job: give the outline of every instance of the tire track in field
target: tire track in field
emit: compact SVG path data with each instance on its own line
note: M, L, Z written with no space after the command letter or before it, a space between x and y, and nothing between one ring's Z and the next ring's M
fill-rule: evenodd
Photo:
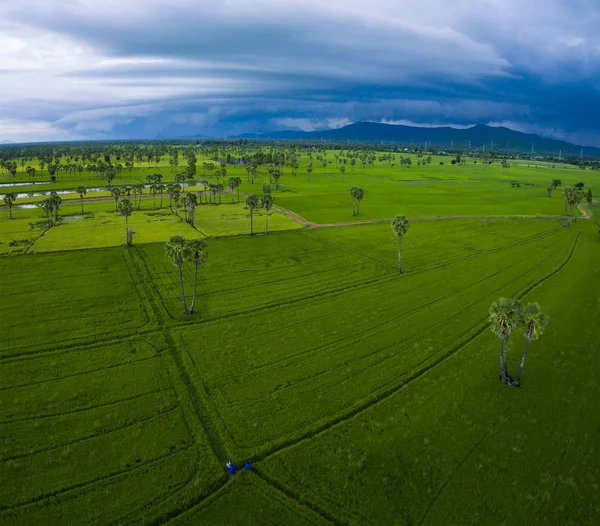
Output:
M48 415L44 414L35 416L19 418L7 421L0 421L0 426L21 422L50 418L82 412L103 407L108 407L154 394L165 391L164 389L158 389L130 397L92 406L88 406L81 408L63 412L50 414Z
M22 508L49 498L54 497L82 489L106 481L124 477L131 473L143 468L159 463L172 456L188 450L193 447L193 442L186 446L175 450L127 469L116 471L107 475L88 481L75 484L69 487L47 493L36 497L27 501L11 506L3 506L0 512L0 516L4 512Z
M254 468L250 473L262 480L275 490L281 494L286 498L291 500L303 506L319 516L327 522L336 525L335 526L345 524L340 520L327 511L308 501L297 494L291 492L291 491L280 484L274 479Z
M203 324L216 322L237 317L242 317L247 315L300 303L307 302L320 298L343 293L358 288L396 279L400 279L404 276L411 275L432 270L453 264L459 262L472 260L487 254L502 251L503 249L521 245L525 245L559 233L564 229L558 228L521 240L498 247L477 252L431 265L400 275L396 274L392 274L370 280L356 283L345 287L294 299L289 299L279 303L259 305L249 309L229 314L225 314L213 318L184 321L178 321L170 315L168 316L175 322L176 326L193 326ZM157 291L158 296L162 299L159 292ZM364 257L369 258L369 256L363 254ZM163 302L163 308L166 308Z
M146 523L151 526L158 526L166 523L176 518L199 505L210 496L216 493L229 482L228 476L223 474L213 484L202 491L194 498L183 505L167 513L155 518ZM142 512L167 500L186 488L191 483L193 479L199 472L195 471L188 479L165 497L151 503L120 519L112 524L117 525L128 523L127 519L139 516Z
M528 244L558 233L562 231L564 227L557 227L557 228L546 231L496 247L476 251L466 255L448 259L443 261L422 267L408 272L412 274L452 264L456 262L468 260L482 255L496 252L521 245ZM303 234L321 242L363 257L367 258L391 268L395 273L396 267L390 263L374 258L363 252L332 241L323 239L306 230L302 230Z
M299 436L295 437L269 448L253 457L255 461L262 461L277 453L313 438L350 419L389 398L447 360L488 329L488 324L485 320L476 331L467 337L462 339L459 343L433 361L425 367L409 376L405 380L381 393L375 399L365 402L352 410L327 421ZM574 241L566 260L554 270L527 286L516 298L520 299L562 270L570 261L576 249L581 233L578 233Z
M103 346L108 344L117 343L129 339L129 337L125 335L114 337L112 333L105 333L98 336L84 336L79 339L66 340L66 344L57 345L46 350L35 350L40 345L34 345L21 347L20 349L32 348L32 351L24 351L8 355L0 356L0 364L6 360L19 359L33 357L38 357L42 355L58 354L71 352L75 348L81 348L97 346ZM137 330L137 336L148 335L158 332L155 328L147 329L142 328Z
M434 298L403 313L398 317L387 319L374 325L369 325L366 329L348 336L344 336L334 341L311 348L259 366L253 370L258 370L308 354L318 352L325 348L342 344L346 341L357 341L361 338L369 338L370 333L376 333L384 327L396 324L407 317L415 314L433 305L447 300L457 294L461 294L484 283L510 269L539 254L531 254L525 258L520 259L501 269L470 283L466 288L456 289L440 297ZM398 341L372 352L361 356L332 370L325 371L309 378L284 387L279 390L285 390L305 382L330 373L335 370L344 368L349 364L376 355L413 338L417 335L431 330L431 326L405 339ZM535 268L530 268L522 274L492 291L495 292L530 273ZM454 314L451 319L470 308L479 301L475 301L460 311ZM255 403L271 395L266 395L248 401L247 403ZM236 407L246 405L245 401L228 405L232 407ZM436 323L434 327L447 322L447 321ZM551 249L552 245L544 248ZM553 253L554 254L560 249L556 249ZM431 356L424 360L428 361Z
M115 368L138 364L142 362L159 358L159 355L156 355L131 361L114 364L107 366L85 371L72 374L67 374L59 377L20 384L13 385L5 387L0 387L0 392L10 390L54 382L57 382L65 379L72 378L109 370Z
M445 489L466 462L488 437L499 423L503 420L509 411L515 406L519 399L515 399L496 420L492 425L482 436L454 469L445 482L444 482L428 505L423 515L416 524L416 526L420 526L426 519L429 513Z
M132 262L137 272L146 295L169 349L170 354L176 365L181 379L185 385L193 406L207 437L215 458L222 464L230 458L225 445L218 433L213 421L213 417L210 415L202 401L195 386L190 377L188 372L183 363L179 352L176 346L172 336L170 327L166 324L150 290L148 284L149 280L140 268L138 259L132 248L128 246L128 251ZM208 396L204 393L204 397Z
M8 457L1 458L0 462L10 461L19 459L68 446L98 437L105 436L133 426L140 423L150 422L155 419L163 416L179 408L179 400L176 405L172 407L160 410L159 412L148 417L134 419L123 425L111 428L107 431L101 432L53 445L49 447L41 448L16 455Z
M382 277L378 272L376 277L362 281L358 281L350 285L343 286L342 288L335 288L324 292L296 298L290 298L278 303L264 303L250 307L246 309L227 314L223 314L213 317L194 320L179 320L172 315L170 313L159 290L152 281L152 287L156 295L160 299L160 303L163 310L176 326L191 326L219 321L247 315L266 310L275 309L280 307L314 299L320 297L347 291L359 287L391 279L397 279L399 275L386 273ZM141 253L140 258L143 263L148 275L151 276L148 265ZM273 280L267 279L263 284L274 284ZM252 289L258 285L254 284L245 288ZM331 269L320 272L327 274ZM210 294L216 294L221 291L214 291ZM239 287L235 290L242 290L244 287ZM313 272L306 275L315 276ZM278 281L285 282L287 278Z
M330 240L326 240L314 235L310 234L306 232L302 231L303 234L309 236L310 238L330 246L349 253L353 255L368 259L381 265L390 270L394 272L397 270L395 266L383 260L378 259L360 251L344 245L335 242Z

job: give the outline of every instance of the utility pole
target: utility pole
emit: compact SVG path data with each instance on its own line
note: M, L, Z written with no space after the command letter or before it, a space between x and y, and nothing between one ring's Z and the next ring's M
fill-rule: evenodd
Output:
M562 160L562 150L559 150L559 161Z

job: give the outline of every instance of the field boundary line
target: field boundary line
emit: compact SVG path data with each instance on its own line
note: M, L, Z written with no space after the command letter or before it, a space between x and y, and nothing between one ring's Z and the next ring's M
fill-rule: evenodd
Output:
M114 364L104 367L77 373L65 375L64 376L31 382L24 384L20 384L8 386L0 386L0 392L5 391L22 388L54 382L60 381L64 379L87 375L115 368L139 363L158 358L160 358L159 354L131 361Z
M174 510L153 519L148 524L152 526L158 526L166 523L186 513L202 503L214 495L218 495L219 491L228 484L230 480L227 475L223 474L210 486L206 488L197 496L192 500ZM183 489L191 482L193 475L190 479L175 491L170 494L167 498L170 498ZM134 516L140 513L144 507L130 516ZM122 524L122 519L117 523L118 524ZM152 504L156 504L154 501Z
M97 338L90 336L85 336L81 337L81 341L76 341L76 339L68 340L66 344L53 346L47 349L41 349L42 345L28 346L20 347L19 350L32 349L29 352L25 351L3 356L0 356L0 364L5 361L18 360L24 360L32 357L46 356L52 354L68 353L79 348L84 348L96 346L102 346L127 340L132 338L139 337L152 345L144 336L161 333L159 327L149 328L143 328L137 330L137 334L124 334L120 336L104 338L109 333L100 334ZM158 354L167 349L156 349Z
M28 501L17 504L13 506L4 506L0 512L0 515L5 512L35 504L41 501L90 486L104 482L108 480L114 479L125 476L130 473L160 462L172 456L188 450L193 447L193 442L186 446L167 453L131 468L111 473L105 476L99 477L90 481L78 483L67 488L53 491L43 495L39 495Z
M171 333L170 326L166 324L151 292L148 288L148 279L141 269L136 255L131 247L129 247L129 254L135 268L139 276L144 290L162 332L163 336L169 347L169 352L175 363L181 379L184 383L189 396L197 416L201 423L214 455L219 463L223 463L230 457L225 444L219 435L211 416L201 400L196 388L190 377L188 372L183 363L180 355Z
M465 463L479 447L489 436L499 423L516 404L521 399L515 399L501 414L492 425L474 445L473 447L450 474L447 479L442 485L436 493L434 497L430 502L423 515L416 524L416 526L420 526L425 520L433 507L450 482L453 480L455 476L460 470Z
M1 462L10 461L54 450L98 437L105 436L133 426L141 423L145 423L165 415L181 407L177 399L177 405L171 407L163 410L162 409L157 413L147 417L135 419L121 426L117 426L110 430L86 436L51 446L51 447L42 448L17 455L0 459Z
M379 264L395 272L396 272L396 267L390 263L376 258L360 251L333 241L320 238L312 234L306 230L301 230L302 234L307 236L317 241L325 244L331 247L341 250L358 257L364 258Z
M102 407L106 407L133 400L154 394L165 391L165 389L157 389L152 391L151 391L126 398L93 406L90 406L60 413L48 414L20 418L8 421L0 421L0 426L21 422L30 421L48 418L52 418L60 416L82 412Z
M372 400L366 402L343 414L324 422L300 436L293 437L260 453L253 456L256 461L263 461L275 454L295 446L300 443L311 439L354 417L368 409L384 401L403 389L439 365L458 352L476 338L485 332L488 327L487 319L474 327L472 334L463 338L460 343L438 357L422 369L411 374L406 379L375 396ZM571 260L577 246L581 233L578 233L566 259L555 269L526 287L515 298L520 299L562 270Z
M279 206L272 206L285 215L302 224L308 229L325 228L332 228L390 223L393 219L375 219L360 221L355 221L332 223L319 223L313 222L292 211ZM476 219L564 219L565 215L542 215L538 214L534 215L529 214L517 215L504 215L461 215L441 216L419 217L411 217L407 219L410 221L435 221L439 220Z
M201 319L194 321L177 321L173 326L174 329L211 323L216 323L225 320L238 317L249 316L261 312L284 307L310 301L332 295L338 294L342 294L353 289L368 286L390 280L398 279L401 276L397 274L384 276L380 278L357 283L348 287L343 288L312 295L301 298L293 299L280 303L260 306L235 313L222 315L218 317L207 319Z
M315 513L328 522L337 526L345 523L326 511L298 495L293 493L288 489L267 475L259 471L255 468L253 468L250 473L262 480L275 490L282 494L287 499L289 499L301 505Z

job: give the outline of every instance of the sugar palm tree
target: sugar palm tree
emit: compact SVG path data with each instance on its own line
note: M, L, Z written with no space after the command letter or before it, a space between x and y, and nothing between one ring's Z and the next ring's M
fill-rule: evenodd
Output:
M52 213L53 207L52 202L48 199L44 199L44 200L38 203L37 206L45 213L47 221L47 227L49 230L52 226Z
M184 309L184 315L189 315L186 302L184 289L182 268L185 261L189 260L191 255L191 250L183 235L172 235L165 245L165 250L167 257L171 260L172 264L178 268L179 272L181 291L182 301Z
M237 177L229 177L228 180L227 184L231 191L231 202L234 203L234 191L237 186Z
M166 188L164 184L160 183L162 184L157 184L157 189L156 187L157 192L160 196L160 204L159 206L162 210L163 194L164 193Z
M58 195L56 191L52 191L49 198L48 198L52 205L52 207L54 211L55 217L55 221L58 221L58 214L60 206L62 202L62 198Z
M153 198L153 207L155 210L156 206L156 194L158 193L157 184L153 183L155 184L151 184L149 191Z
M191 227L195 227L195 209L197 205L198 200L196 194L192 192L187 192L184 200L185 204L189 207L188 221Z
M136 196L137 202L137 209L139 210L141 209L141 205L142 197L144 190L144 185L142 184L135 184L133 188L134 195Z
M353 200L353 216L359 215L360 202L364 196L364 191L360 188L356 186L352 186L350 190L350 194Z
M254 194L250 194L246 197L245 202L247 207L248 207L250 214L250 235L253 235L253 212L256 207L259 206L259 202L258 197Z
M202 265L208 256L208 252L205 250L206 246L206 241L194 237L187 242L190 253L190 257L194 266L194 275L193 296L190 313L194 313L196 295L197 275L198 268Z
M4 196L3 201L8 205L9 209L9 215L11 220L13 219L12 216L12 210L13 204L16 199L16 194L12 193L6 193Z
M392 221L391 226L392 230L396 236L398 244L398 249L397 270L400 275L402 273L401 266L401 238L407 233L409 226L409 222L407 218L402 214L397 214Z
M239 193L239 188L242 183L242 181L241 177L237 176L235 177L236 181L236 187L237 201L239 204L240 200Z
M130 233L128 226L128 219L132 214L134 207L132 203L129 199L123 199L118 205L118 210L120 213L120 215L125 217L126 225L126 245L130 247L131 243L133 233Z
M521 310L522 321L525 331L524 335L526 339L526 341L519 370L513 385L519 386L527 353L528 347L530 342L539 338L543 332L548 322L548 317L542 312L538 303L529 303Z
M84 214L83 201L84 194L85 196L87 192L86 187L80 186L76 190L78 194L79 192L81 204L81 213Z
M268 223L269 211L272 207L273 203L273 198L271 194L272 193L264 193L263 197L262 198L262 205L265 209L266 213L266 228L265 233L268 234L269 232L268 227Z
M500 360L502 381L507 384L511 382L508 375L506 361L509 337L514 332L519 329L521 322L520 302L517 300L506 298L500 298L497 302L493 302L489 310L489 320L492 332L501 339Z
M121 188L117 187L113 188L112 187L111 194L115 201L115 210L118 211L118 202L121 195Z

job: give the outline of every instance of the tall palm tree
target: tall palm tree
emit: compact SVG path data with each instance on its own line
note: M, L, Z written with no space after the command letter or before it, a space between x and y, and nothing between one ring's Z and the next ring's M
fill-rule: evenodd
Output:
M246 197L245 202L247 207L248 207L250 214L250 235L253 235L253 212L255 208L259 205L259 201L257 196L254 194L250 194Z
M38 203L37 204L38 207L43 210L46 216L47 222L47 227L49 230L52 226L52 211L53 207L51 201L48 199L44 199L44 200Z
M179 272L181 291L182 301L184 309L184 316L189 314L186 302L184 289L182 268L185 261L189 260L191 255L191 250L183 235L172 235L165 245L165 250L167 257L171 260L172 264L178 268Z
M135 184L133 188L134 196L136 197L137 201L137 209L139 210L141 209L141 205L142 197L144 189L144 185L142 184Z
M237 177L229 177L228 180L227 184L231 191L231 202L234 203L234 191L237 186Z
M132 214L134 207L129 199L123 199L118 205L118 210L121 216L124 216L126 221L126 245L130 247L131 243L133 233L130 234L128 227L128 219Z
M266 213L266 228L265 233L268 234L269 232L268 227L268 223L269 211L272 207L273 203L273 198L271 194L272 193L264 193L263 197L262 198L262 205L265 209Z
M521 311L523 327L526 329L524 334L526 341L519 370L513 385L519 386L527 353L527 350L530 342L539 338L543 332L548 322L548 317L542 312L538 303L529 303Z
M401 238L407 233L409 226L409 222L407 218L402 214L397 214L392 221L391 226L392 230L397 237L398 245L398 251L397 270L399 274L402 274L401 265Z
M352 186L350 190L350 194L353 200L353 216L359 215L360 202L364 196L364 191L360 188L356 186Z
M156 206L156 194L158 193L157 184L153 183L154 184L151 184L149 191L153 198L153 207L155 210Z
M115 201L115 210L118 211L118 204L119 198L121 195L121 188L117 187L113 188L112 187L111 194Z
M157 185L157 193L159 193L160 197L160 206L159 206L162 210L163 194L164 193L166 188L164 184L160 183L158 184Z
M511 383L508 375L506 361L509 336L519 328L521 324L520 301L507 298L500 298L497 302L493 302L489 310L489 320L492 332L501 339L500 360L502 381L507 384Z
M81 204L81 213L84 214L83 201L84 194L85 196L87 192L86 187L80 186L76 190L78 194L79 192Z
M17 198L16 194L12 193L9 192L4 195L3 201L8 205L10 218L12 221L12 211L13 203L16 199Z
M194 265L194 276L193 295L192 304L190 309L190 313L194 313L196 295L197 275L197 270L204 262L208 256L208 252L205 250L206 246L206 241L196 238L194 238L187 241L191 259Z
M52 205L52 207L54 211L55 217L55 221L58 221L58 214L60 206L62 202L62 198L58 195L56 191L52 191L49 198L48 198Z
M184 201L187 205L189 209L188 221L191 227L195 227L195 209L197 205L198 200L196 194L192 192L187 192Z

